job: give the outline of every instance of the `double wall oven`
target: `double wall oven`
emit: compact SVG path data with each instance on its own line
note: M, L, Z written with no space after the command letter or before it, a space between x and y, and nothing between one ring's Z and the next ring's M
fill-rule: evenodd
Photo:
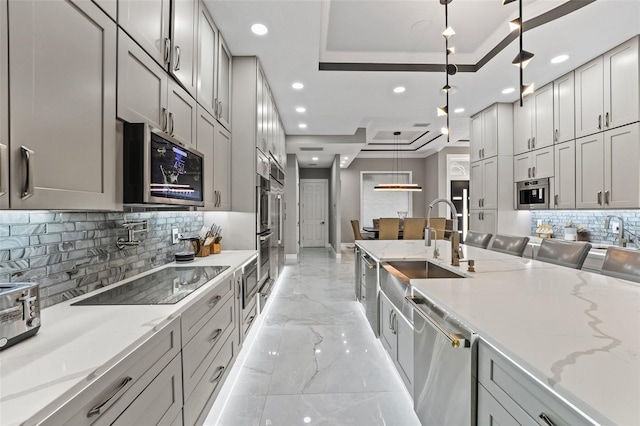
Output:
M269 278L270 260L270 248L272 235L272 231L269 226L269 207L270 185L269 179L257 174L257 226L258 267L258 285L260 286Z

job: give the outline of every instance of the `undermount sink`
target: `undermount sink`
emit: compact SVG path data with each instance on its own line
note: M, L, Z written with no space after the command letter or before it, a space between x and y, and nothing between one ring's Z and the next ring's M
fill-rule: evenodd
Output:
M390 262L386 262L385 267L387 270L398 278L408 283L410 279L450 278L464 278L466 277L426 261L392 261Z

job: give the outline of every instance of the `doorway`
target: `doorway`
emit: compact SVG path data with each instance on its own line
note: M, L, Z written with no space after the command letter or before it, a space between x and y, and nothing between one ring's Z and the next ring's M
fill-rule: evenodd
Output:
M325 179L300 179L300 195L301 203L300 207L301 227L301 236L300 247L326 247L328 239L328 181Z

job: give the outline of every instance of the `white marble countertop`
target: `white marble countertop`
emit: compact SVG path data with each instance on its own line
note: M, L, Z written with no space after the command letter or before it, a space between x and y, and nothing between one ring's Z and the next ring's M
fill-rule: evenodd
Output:
M198 258L193 262L177 264L171 263L122 281L119 285L170 266L217 266L226 265L231 266L209 283L202 286L184 299L173 305L70 306L71 303L109 289L113 286L46 308L41 312L42 324L38 334L18 344L0 352L0 425L7 426L33 422L27 420L34 416L41 418L71 398L91 383L101 372L117 363L129 352L168 324L209 290L257 254L255 250L227 251L204 258Z
M449 265L450 244L439 244L441 255L439 260L432 260L433 248L424 248L424 241L358 241L358 245L378 260L428 260L442 266L474 277L465 279L432 279L410 280L413 288L441 307L529 372L549 388L595 421L607 424L640 425L640 296L640 286L622 280L480 249L464 246L464 257L476 260L476 273L466 273L466 263L457 268Z

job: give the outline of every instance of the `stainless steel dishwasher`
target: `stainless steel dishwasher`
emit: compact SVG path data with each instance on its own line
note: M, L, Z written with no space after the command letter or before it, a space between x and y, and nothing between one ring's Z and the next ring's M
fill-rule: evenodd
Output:
M378 272L379 264L364 252L362 252L362 266L364 271L362 279L361 300L365 308L365 314L376 337L379 337L378 306Z
M407 296L406 298L414 308L414 409L422 425L453 426L472 425L472 413L471 397L472 393L472 378L471 374L472 354L471 346L474 334L453 318L423 297Z

